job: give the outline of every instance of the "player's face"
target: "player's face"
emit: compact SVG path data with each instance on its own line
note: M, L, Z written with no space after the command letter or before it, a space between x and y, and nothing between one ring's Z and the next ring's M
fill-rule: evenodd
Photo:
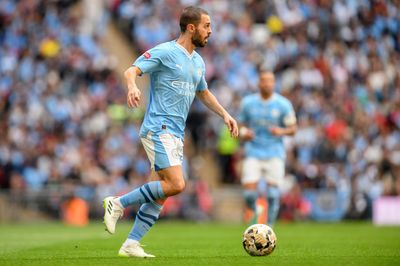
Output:
M273 73L267 72L263 72L260 74L259 81L259 88L261 93L264 94L268 94L266 95L272 94L273 91L275 86L275 78Z
M198 25L195 29L194 33L192 37L192 43L197 47L204 47L208 43L208 39L212 32L211 27L210 18L208 15L202 14L200 23Z

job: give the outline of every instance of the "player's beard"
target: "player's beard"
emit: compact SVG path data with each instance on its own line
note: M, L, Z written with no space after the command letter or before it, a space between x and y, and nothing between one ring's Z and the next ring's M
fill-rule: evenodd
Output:
M273 93L273 89L267 88L262 88L264 89L260 89L260 93L261 93L263 99L267 99L271 97Z
M192 42L195 47L202 47L206 46L207 43L206 40L205 38L202 42L201 37L197 29L196 30L192 38Z

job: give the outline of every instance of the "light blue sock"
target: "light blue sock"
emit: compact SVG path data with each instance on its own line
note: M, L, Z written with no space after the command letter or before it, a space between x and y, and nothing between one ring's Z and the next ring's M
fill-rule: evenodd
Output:
M243 195L245 200L246 206L254 211L254 214L256 211L256 201L258 197L258 192L254 190L244 190L244 191Z
M145 184L124 195L119 198L122 205L125 209L128 206L135 204L140 204L152 202L156 201L157 199L161 199L165 198L165 196L161 186L161 182L159 181L154 181Z
M273 225L274 225L277 219L279 210L280 200L280 193L279 188L272 186L268 186L267 192L268 210L268 224L272 226Z
M160 205L155 202L149 202L151 203L146 203L142 204L138 212L137 211L135 222L133 227L128 237L128 239L130 239L140 241L143 237L150 229L152 226L157 220L162 209L162 205Z

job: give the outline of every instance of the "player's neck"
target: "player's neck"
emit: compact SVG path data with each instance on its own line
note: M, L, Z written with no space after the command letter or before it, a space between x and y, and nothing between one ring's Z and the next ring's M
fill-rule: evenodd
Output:
M192 42L190 37L186 35L182 34L181 34L179 38L178 38L176 42L188 51L189 54L192 54L195 48L195 47Z
M260 92L261 99L265 101L266 101L272 98L273 94L274 93L267 93L269 94L263 93Z

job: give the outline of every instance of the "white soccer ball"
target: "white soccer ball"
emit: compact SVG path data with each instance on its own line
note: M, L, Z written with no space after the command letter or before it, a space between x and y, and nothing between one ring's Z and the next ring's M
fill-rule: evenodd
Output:
M243 235L243 246L247 253L252 256L263 256L268 255L272 253L276 246L277 237L271 227L267 225L263 224L253 224L246 229Z

